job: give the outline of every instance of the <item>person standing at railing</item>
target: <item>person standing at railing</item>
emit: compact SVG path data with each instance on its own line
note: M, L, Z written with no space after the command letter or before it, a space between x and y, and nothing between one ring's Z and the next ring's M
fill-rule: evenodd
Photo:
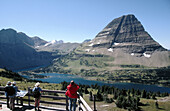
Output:
M79 86L78 85L74 83L73 79L67 87L67 90L65 94L65 95L69 97L69 111L72 111L72 105L73 107L73 111L76 111L76 102L78 97L77 92L77 91L79 88Z
M11 82L9 81L8 81L5 87L5 94L7 101L7 108L9 108L9 97L7 91L8 88L6 88L11 86Z
M13 86L11 86L11 82L9 81L8 80L7 86L5 88L5 94L7 98L7 107L11 109L13 111L14 111L14 100L16 92ZM9 103L10 100L10 105Z
M35 86L32 91L33 93L34 98L35 98L35 111L37 110L36 107L37 109L38 107L38 111L42 111L39 109L39 105L40 102L42 89L38 86L40 86L40 83L38 81L35 85Z
M15 108L15 101L17 93L17 92L21 92L17 89L19 88L16 86L16 82L12 82L12 85L15 90L15 93L13 99L11 100L13 108L14 106Z

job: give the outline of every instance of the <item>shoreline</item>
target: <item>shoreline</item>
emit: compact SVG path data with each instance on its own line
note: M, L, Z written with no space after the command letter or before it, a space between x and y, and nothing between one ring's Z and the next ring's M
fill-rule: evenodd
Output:
M146 83L148 84L139 82L133 82L124 80L118 81L119 80L113 81L109 81L107 80L103 81L101 80L97 77L93 77L80 75L76 75L81 78L82 78L86 80L89 80L101 82L108 84L106 83L110 84L119 83L132 83L136 84L149 85L153 85L159 87L165 87L170 88L170 86L162 85L164 84L158 84ZM49 75L45 76L40 74L46 74L44 73L30 73L26 75L29 76L29 74L34 75L35 75L37 76L33 78L33 80L38 79L39 77L39 79L43 78L44 79L53 77L51 76L47 76ZM51 74L55 74L55 73L56 72L50 72ZM70 75L75 75L77 74L67 74ZM60 74L62 75L63 75L65 74ZM56 73L57 74L58 74L60 73ZM32 79L31 77L30 79Z

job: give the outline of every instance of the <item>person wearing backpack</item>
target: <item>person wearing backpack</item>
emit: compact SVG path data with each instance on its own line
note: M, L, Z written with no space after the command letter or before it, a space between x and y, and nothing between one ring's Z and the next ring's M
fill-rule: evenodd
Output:
M74 83L73 79L67 87L67 90L65 94L65 95L69 97L69 111L72 111L72 105L73 107L73 111L76 111L76 102L78 97L77 92L77 91L79 88L79 86L78 85Z
M7 87L11 86L11 83L12 82L8 81L5 87L5 94L7 101L7 108L9 108L9 97L7 91L8 88Z
M17 92L21 92L17 89L19 88L16 86L16 82L14 81L13 83L12 81L12 85L15 90L15 92L14 97L12 102L13 106L14 108L15 106L15 101L17 93Z
M14 107L15 109L14 104L14 103L16 91L12 85L11 87L11 82L9 82L8 86L5 87L5 91L8 98L9 98L9 102L11 102L9 104L9 108L13 111L14 111ZM7 106L8 108L8 103ZM7 101L8 101L8 100L7 99Z
M38 86L40 86L40 83L38 81L35 85L35 86L32 91L33 93L33 97L35 98L35 110L37 110L36 107L37 109L38 107L38 111L42 111L39 109L39 105L41 96L42 89Z

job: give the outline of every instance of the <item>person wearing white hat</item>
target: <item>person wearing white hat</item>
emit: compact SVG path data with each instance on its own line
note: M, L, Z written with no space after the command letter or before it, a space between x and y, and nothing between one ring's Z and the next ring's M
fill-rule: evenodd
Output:
M35 110L37 110L36 107L37 109L38 107L38 111L42 111L39 109L39 105L41 96L42 89L38 86L40 86L40 83L38 81L35 85L35 86L32 91L33 93L34 99L35 97Z
M12 84L15 90L16 90L16 94L15 94L16 96L17 92L21 92L17 89L19 88L16 86L16 82L14 82L16 81L12 82Z
M16 83L15 81L11 83L13 84L12 85L15 90L15 93L13 98L11 99L12 107L15 108L15 101L17 93L17 92L21 92L18 90L18 86L17 88Z

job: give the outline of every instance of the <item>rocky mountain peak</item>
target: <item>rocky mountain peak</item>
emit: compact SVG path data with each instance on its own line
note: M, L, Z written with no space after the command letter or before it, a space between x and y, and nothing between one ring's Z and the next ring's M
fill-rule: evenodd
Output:
M44 40L39 37L35 36L36 37L32 37L32 39L34 42L34 47L38 47L42 45L45 45L47 42L48 44L48 42Z
M17 32L15 30L11 29L4 29L0 30L0 43L9 43L13 44L20 43L20 41L18 37L17 36Z
M89 51L92 50L94 51L97 48L105 48L109 49L113 51L116 49L120 49L125 52L130 54L133 53L142 53L140 54L147 53L152 53L155 51L163 51L167 50L165 49L150 36L145 30L142 24L141 23L134 15L130 14L128 15L124 15L120 17L115 19L108 24L102 31L98 33L94 39L87 44Z

